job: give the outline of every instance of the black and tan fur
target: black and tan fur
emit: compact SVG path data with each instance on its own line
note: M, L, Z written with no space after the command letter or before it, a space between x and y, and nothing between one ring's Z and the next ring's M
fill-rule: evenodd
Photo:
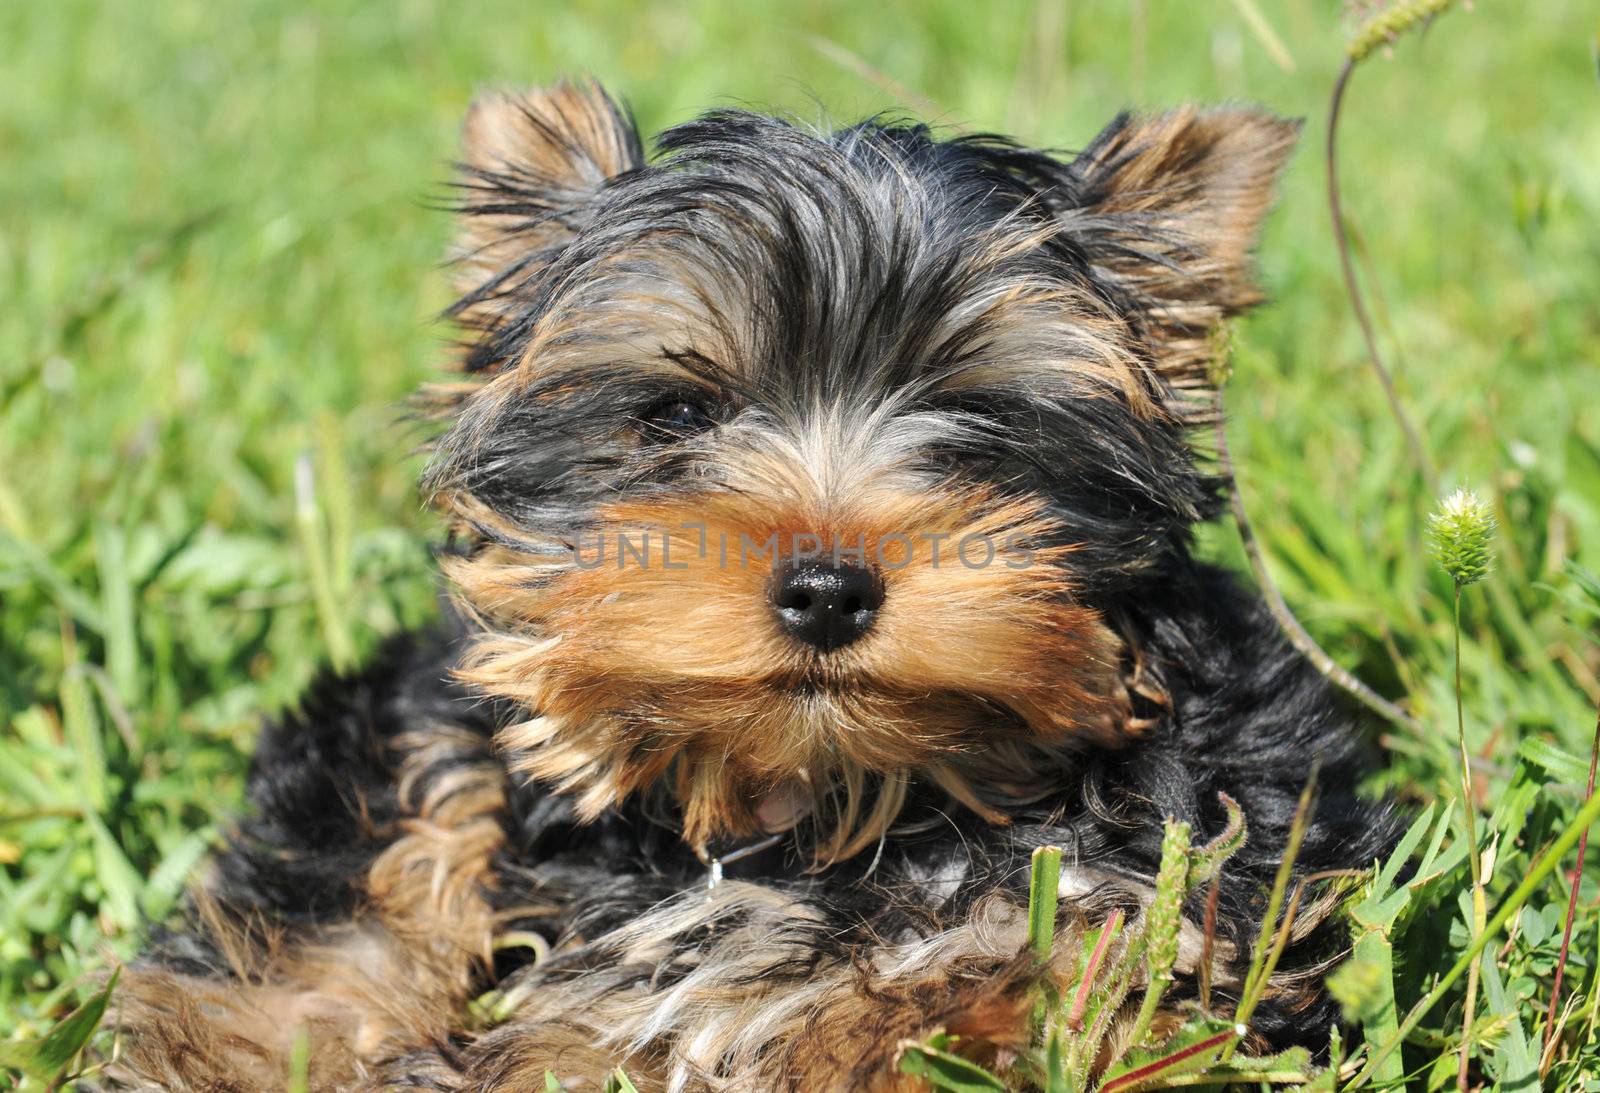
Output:
M621 1063L641 1090L913 1089L892 1065L899 1040L947 1027L985 1062L1003 1063L1023 1042L1038 976L1070 974L1080 933L1118 906L1137 916L1149 901L1163 817L1183 818L1207 839L1226 824L1220 793L1242 804L1251 834L1223 872L1213 979L1224 1001L1235 991L1301 786L1319 763L1322 789L1297 871L1361 868L1385 849L1393 824L1354 793L1361 766L1346 715L1248 592L1190 555L1191 528L1218 512L1217 488L1187 435L1212 405L1206 381L1221 321L1257 300L1249 255L1297 126L1245 108L1120 118L1070 160L983 136L941 140L924 127L879 119L831 132L729 110L666 131L649 158L629 118L595 85L482 98L464 127L461 378L427 395L446 426L426 483L456 532L445 566L459 601L438 632L395 639L363 673L321 680L295 714L267 728L255 760L250 813L197 891L189 924L161 938L125 981L117 1088L280 1089L297 1037L308 1037L314 1088L540 1089L546 1067L579 1090ZM824 652L791 640L773 621L769 582L794 534L880 559L882 605L864 638ZM1263 1043L1323 1045L1335 1012L1320 980L1347 940L1326 908L1304 915L1252 1031ZM1028 855L1047 842L1066 847L1060 968L1036 968L1022 946ZM614 544L628 535L666 545L677 564L581 564L584 537ZM996 565L940 564L899 538L1003 543ZM766 564L741 565L702 548L705 542L780 543ZM779 834L708 887L707 860ZM1202 949L1191 924L1179 960L1181 1001Z

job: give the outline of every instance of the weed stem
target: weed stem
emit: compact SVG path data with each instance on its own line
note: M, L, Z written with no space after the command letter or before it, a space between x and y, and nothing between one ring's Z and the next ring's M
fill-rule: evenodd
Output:
M1578 843L1577 856L1573 871L1562 941L1553 979L1544 1035L1543 1064L1540 1075L1548 1068L1552 1055L1550 1047L1554 1037L1563 977L1569 954L1571 938L1577 909L1589 834L1586 828ZM1592 797L1595 791L1597 762L1600 758L1600 714L1598 714L1591 748L1591 759L1588 774L1586 794Z
M1483 932L1486 918L1486 908L1480 851L1476 831L1476 807L1470 755L1465 737L1461 658L1461 617L1462 583L1458 578L1454 583L1454 680L1462 781L1462 803L1469 849L1468 855L1472 878L1472 940L1476 940ZM1468 1088L1468 1069L1471 1045L1471 1028L1474 1020L1476 997L1480 970L1478 962L1474 961L1469 968L1457 1076L1457 1088L1464 1093Z
M1287 639L1321 674L1384 720L1417 734L1421 732L1419 723L1399 707L1378 694L1335 661L1301 625L1283 597L1270 573L1244 503L1232 462L1227 440L1225 401L1220 382L1214 392L1214 425L1216 458L1228 487L1230 506L1248 562L1269 610Z
M1362 297L1353 264L1338 180L1337 159L1337 131L1345 92L1358 60L1352 56L1346 60L1336 81L1330 103L1325 147L1326 187L1335 240L1346 290L1363 337L1370 365L1380 381L1394 417L1404 433L1414 461L1432 493L1438 494L1438 473L1415 424L1400 399L1392 374L1381 358L1372 324Z

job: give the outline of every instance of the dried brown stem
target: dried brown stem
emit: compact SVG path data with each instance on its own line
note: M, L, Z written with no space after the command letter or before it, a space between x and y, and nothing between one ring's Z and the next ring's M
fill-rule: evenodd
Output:
M1325 147L1326 187L1335 240L1346 290L1363 337L1369 362L1386 395L1392 414L1401 428L1418 469L1425 479L1431 495L1439 492L1438 473L1419 432L1399 396L1392 373L1382 360L1373 327L1362 296L1353 263L1338 179L1337 160L1337 132L1344 95L1357 60L1347 59L1339 74L1331 97Z
M1396 705L1379 695L1332 659L1298 621L1287 604L1270 574L1244 504L1231 459L1226 436L1226 419L1223 389L1219 382L1214 397L1214 426L1216 458L1228 485L1230 506L1249 563L1269 610L1292 645L1324 676L1379 716L1414 733L1421 732L1419 723Z
M1210 883L1204 917L1202 948L1198 973L1198 990L1200 1009L1205 1013L1210 1013L1216 922L1220 893L1220 876L1214 876Z
M1567 963L1583 872L1584 861L1589 837L1586 830L1578 842L1576 863L1573 872L1562 942L1554 974L1544 1034L1544 1048L1541 1075L1546 1071L1553 1056L1551 1045L1555 1032L1563 975ZM1588 775L1586 797L1595 793L1597 761L1600 761L1600 715L1598 715L1591 750L1591 760Z

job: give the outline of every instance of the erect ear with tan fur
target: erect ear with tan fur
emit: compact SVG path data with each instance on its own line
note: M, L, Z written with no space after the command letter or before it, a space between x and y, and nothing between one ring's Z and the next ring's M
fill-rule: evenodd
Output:
M1198 403L1208 391L1207 373L1220 320L1260 301L1261 294L1255 281L1252 254L1263 219L1272 204L1276 181L1298 140L1300 123L1244 107L1201 111L1190 107L1151 117L1118 117L1071 163L1080 187L1077 202L1092 224L1089 242L1095 263L1141 303L1155 364L1178 392L1182 405L1173 408L1185 417L1203 413Z
M473 102L464 121L460 189L461 232L455 248L456 284L463 297L452 311L466 326L482 329L493 327L517 292L573 238L590 216L595 199L610 179L645 166L643 147L631 116L596 81L565 82L521 93L486 93ZM465 366L473 371L490 365L469 355Z

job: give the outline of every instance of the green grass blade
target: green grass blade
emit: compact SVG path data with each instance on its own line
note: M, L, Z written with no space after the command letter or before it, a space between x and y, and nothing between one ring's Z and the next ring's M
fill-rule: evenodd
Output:
M638 1093L638 1090L621 1067L617 1067L610 1076L608 1084L615 1093Z
M924 1079L937 1093L1006 1093L1007 1087L999 1078L972 1062L934 1046L930 1043L918 1044L912 1043L904 1048L900 1063L901 1073Z
M1487 1009L1503 1026L1503 1030L1488 1048L1488 1066L1503 1090L1514 1090L1518 1093L1542 1093L1538 1054L1523 1023L1517 1000L1506 991L1497 965L1491 953L1481 957L1481 980Z
M1328 988L1352 1019L1360 1022L1362 1034L1370 1052L1375 1053L1398 1033L1398 1016L1394 985L1393 950L1387 931L1372 928L1362 933L1354 944L1351 956L1328 979ZM1373 1072L1373 1080L1381 1085L1398 1084L1404 1077L1400 1057L1392 1054Z
M103 520L95 525L95 548L101 595L107 668L119 696L125 703L136 704L140 701L139 666L132 585L128 570L126 537L121 528Z
M330 662L337 668L348 668L354 664L354 652L345 615L335 591L317 498L315 471L310 457L302 455L295 464L295 519L308 579Z
M287 1089L290 1093L310 1093L310 1037L306 1029L302 1028L295 1033L289 1049Z
M129 860L124 850L98 814L88 813L83 817L91 832L96 877L105 893L105 911L113 923L123 931L134 931L140 924L139 906L140 896L144 885L141 876Z
M80 655L75 630L71 622L63 617L61 621L61 642L64 668L60 684L59 701L64 734L76 756L76 771L83 799L73 803L95 812L105 810L109 795L109 774L101 724L95 711Z
M22 1042L0 1043L0 1066L15 1069L43 1083L49 1088L55 1088L93 1037L103 1018L120 975L118 968L112 974L105 986L50 1029L42 1039L32 1043Z
M1058 846L1043 846L1032 853L1027 930L1027 943L1041 961L1048 960L1053 947L1059 892L1060 867L1062 852Z

